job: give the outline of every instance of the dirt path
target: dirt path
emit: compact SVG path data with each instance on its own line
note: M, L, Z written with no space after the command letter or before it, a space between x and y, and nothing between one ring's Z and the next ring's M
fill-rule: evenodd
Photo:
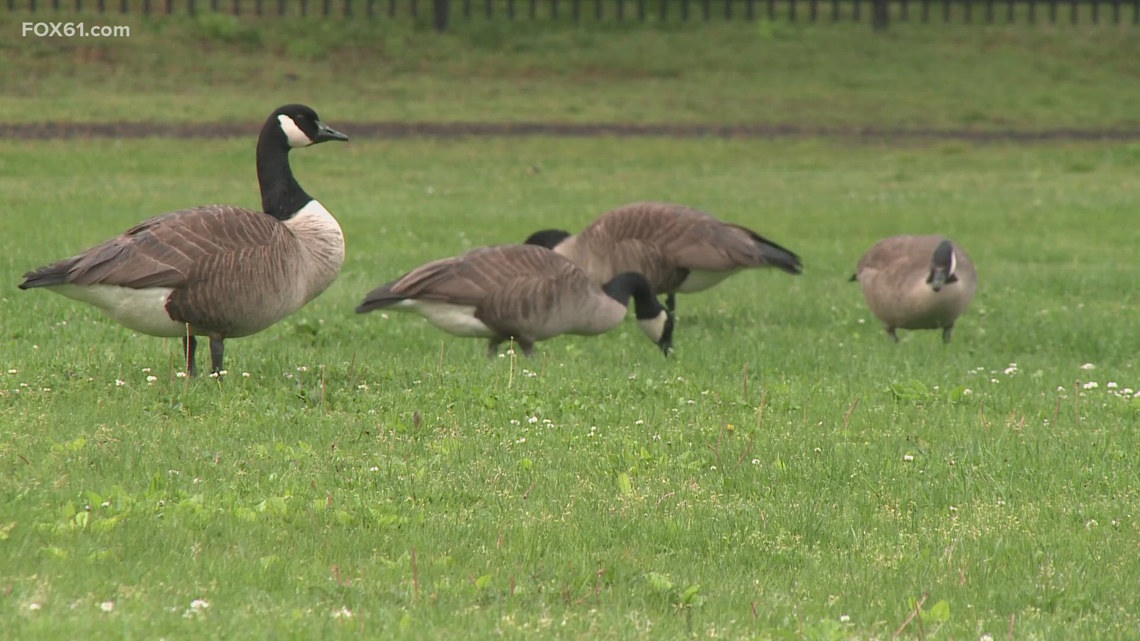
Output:
M736 125L599 123L384 122L337 122L336 127L355 138L412 138L417 137L454 138L486 136L515 137L544 136L569 137L746 138L807 138L818 137L873 141L956 141L997 142L1084 141L1140 141L1140 129L1099 129L1065 128L1037 130L984 130L933 128L830 127L803 125L740 124ZM28 124L0 124L0 139L44 140L82 138L140 138L151 137L193 139L244 137L256 135L257 127L218 123L188 124L113 122L93 123L49 122Z

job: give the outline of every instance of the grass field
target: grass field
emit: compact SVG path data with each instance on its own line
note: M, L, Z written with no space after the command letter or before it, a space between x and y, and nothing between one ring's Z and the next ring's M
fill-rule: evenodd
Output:
M1140 144L969 145L960 143L872 145L830 141L535 139L361 140L294 153L299 181L341 219L350 248L343 274L324 296L265 333L228 342L226 380L180 378L178 342L135 335L88 308L48 292L16 290L22 271L79 251L155 213L209 201L257 205L251 140L5 141L0 146L0 239L0 628L11 639L368 638L679 638L890 639L983 639L1131 638L1140 624L1140 498L1136 259ZM802 255L805 274L744 273L705 293L679 297L675 355L665 360L630 322L598 339L563 337L539 344L537 358L484 359L482 342L447 337L414 316L351 313L366 290L422 262L483 244L519 240L538 227L579 227L608 208L642 198L684 202L753 227ZM884 234L944 232L962 243L979 267L981 291L947 347L935 332L909 332L894 346L871 317L849 276L863 250ZM57 69L39 82L43 112L0 106L0 119L99 120L113 102L96 87L74 89L80 101L48 105L63 85ZM256 121L276 105L224 84L219 111L197 95L203 121L232 110ZM306 95L330 125L370 113L370 97ZM123 88L141 119L182 117L154 107L187 94L140 92ZM485 113L478 98L464 96L438 113L443 120ZM1009 77L1046 95L1045 80L1012 62ZM1033 127L1072 124L1040 105L1024 121ZM684 73L662 96L707 95ZM1135 90L1086 76L1091 96ZM651 120L683 121L700 112L662 109ZM1102 109L1101 125L1126 122L1120 104ZM878 113L859 100L857 121L871 122ZM882 81L905 93L906 76ZM966 72L947 62L940 77ZM1081 100L1061 87L1058 102Z
M71 121L219 121L267 111L265 104L296 100L320 106L343 121L377 120L779 123L836 126L944 127L976 129L1139 126L1140 83L1136 64L1140 43L1132 26L987 27L980 25L894 25L888 34L873 37L867 24L805 25L782 22L606 23L577 27L567 22L457 21L453 32L441 36L405 20L238 19L213 14L148 20L135 16L85 14L89 24L131 26L131 38L99 41L17 37L28 14L0 14L0 70L0 119L6 122ZM55 20L76 19L67 11Z

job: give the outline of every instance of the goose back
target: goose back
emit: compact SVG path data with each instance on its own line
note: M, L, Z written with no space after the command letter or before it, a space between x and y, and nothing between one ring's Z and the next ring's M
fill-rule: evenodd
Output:
M771 265L792 273L800 273L799 258L791 252L744 227L722 221L710 215L683 205L653 202L640 202L620 207L602 215L576 235L563 240L554 250L583 267L594 282L603 283L622 272L635 271L646 275L655 291L662 293L703 291L742 269Z
M565 333L590 335L605 332L621 322L626 312L625 306L610 298L572 262L545 248L528 245L500 245L475 249L461 256L428 263L369 293L356 311L361 312L391 306L417 312L441 329L457 335L515 338L523 342L535 342ZM464 315L479 321L483 329L457 317Z
M224 205L210 205L181 210L152 218L87 251L27 274L22 288L42 286L96 306L116 320L137 331L163 336L183 336L188 323L191 334L237 337L261 331L313 299L336 278L344 258L343 235L334 218L316 201L312 201L284 223L262 212ZM124 296L149 296L152 309L145 311L121 305Z

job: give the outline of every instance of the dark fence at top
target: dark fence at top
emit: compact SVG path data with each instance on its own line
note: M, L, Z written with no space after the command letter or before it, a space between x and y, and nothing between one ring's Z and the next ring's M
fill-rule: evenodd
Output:
M868 21L877 28L885 28L891 21L996 24L1024 23L1117 24L1140 24L1140 0L4 0L9 12L23 11L28 13L90 11L105 14L167 15L181 13L219 12L246 16L401 17L429 19L437 30L444 31L454 19L562 19L575 21L748 20L760 19L815 22Z

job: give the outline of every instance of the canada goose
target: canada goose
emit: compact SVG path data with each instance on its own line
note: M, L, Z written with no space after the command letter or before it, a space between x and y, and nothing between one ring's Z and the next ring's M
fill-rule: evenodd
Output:
M949 343L956 319L967 309L977 289L977 275L972 261L962 249L943 236L933 235L920 236L902 235L883 239L874 244L859 261L856 272L849 280L860 282L868 306L883 323L889 336L897 343L896 329L943 329L943 343Z
M800 274L803 268L797 255L742 226L724 222L710 215L683 205L651 202L640 202L614 209L602 215L576 235L560 230L551 229L535 232L524 242L550 248L582 266L595 282L604 283L620 272L633 271L645 274L655 292L667 294L666 306L669 311L675 310L675 294L697 292L707 289L745 268L773 266L791 274Z
M623 320L632 296L640 329L667 354L671 348L673 317L660 304L645 277L637 273L622 273L601 286L591 282L585 272L568 260L545 248L527 245L500 245L474 249L460 256L430 262L368 293L356 311L362 313L386 307L420 314L439 329L457 336L489 338L488 356L494 356L501 342L513 338L527 356L533 353L534 343L562 334L597 335L612 329Z
M222 372L225 338L246 336L268 328L323 292L336 279L344 258L344 238L335 217L302 189L293 176L288 159L290 149L348 137L323 124L311 107L295 104L280 107L267 118L257 142L256 162L263 212L230 205L208 205L175 211L152 218L87 251L25 274L21 289L43 287L94 306L122 325L141 333L161 337L182 337L189 375L195 375L196 336L209 336L212 372Z

